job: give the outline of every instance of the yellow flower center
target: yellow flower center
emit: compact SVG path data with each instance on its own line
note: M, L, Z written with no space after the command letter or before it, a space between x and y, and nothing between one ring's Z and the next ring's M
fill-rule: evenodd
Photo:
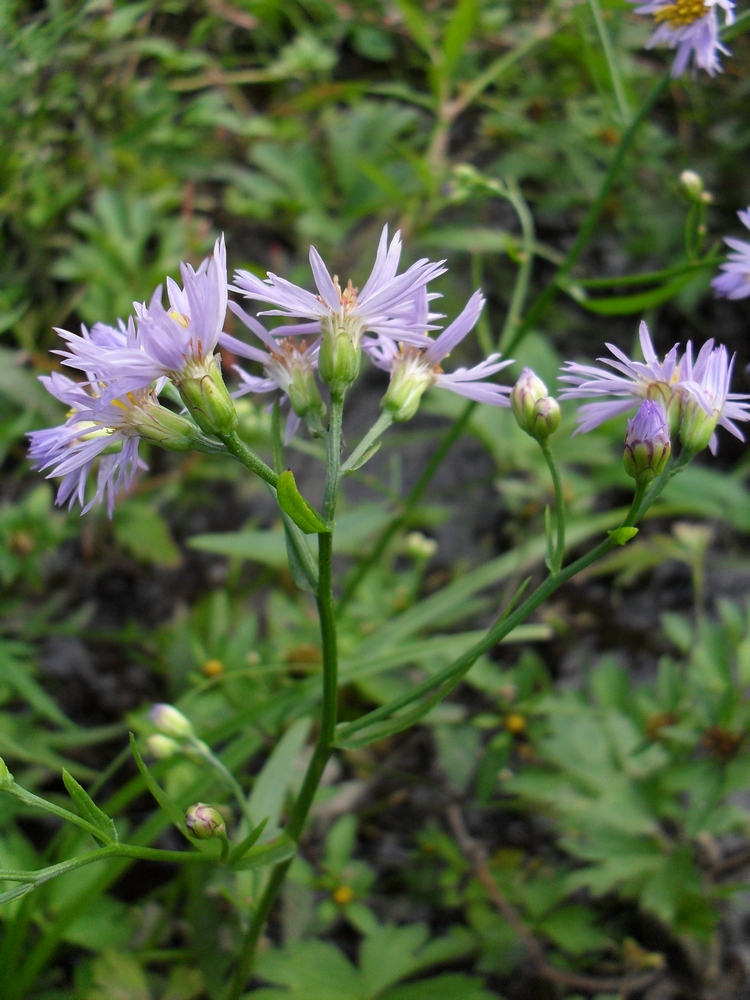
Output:
M676 29L690 25L707 14L708 9L703 0L676 0L676 2L662 8L654 13L654 19L657 23L666 22L671 28Z

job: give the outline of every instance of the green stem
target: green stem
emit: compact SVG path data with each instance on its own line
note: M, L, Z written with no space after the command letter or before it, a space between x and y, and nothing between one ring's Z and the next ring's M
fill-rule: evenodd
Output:
M553 483L556 501L557 540L550 569L553 574L557 574L562 566L565 544L565 520L564 493L561 478L548 439L539 440L540 447L545 458Z
M188 744L209 766L213 768L222 779L225 784L232 792L248 825L249 830L253 829L254 823L244 791L235 777L222 761L213 753L208 745L201 740L193 737Z
M370 447L377 441L380 436L392 426L393 420L392 415L387 411L383 411L374 425L365 435L349 457L341 467L341 475L357 468L357 464Z
M628 123L631 117L631 112L615 51L600 7L599 0L588 0L592 12L595 24L612 82L613 89L617 103L621 120L624 124Z
M507 184L505 196L512 205L518 217L522 232L521 251L519 258L519 265L507 314L498 342L499 351L504 352L507 344L511 341L519 324L528 293L533 265L536 245L535 228L533 216L516 183L512 181Z
M611 190L623 164L626 155L641 125L670 83L670 76L667 72L655 84L645 102L624 133L622 137L600 187L597 197L588 212L574 243L551 280L536 300L517 328L513 337L506 347L506 353L512 352L542 315L557 293L559 283L565 279L585 249L595 230Z
M282 473L286 466L280 420L280 406L278 398L273 404L271 423L274 470L277 475Z
M337 735L337 742L351 744L351 737L411 703L423 694L439 689L439 697L431 698L432 704L446 697L459 683L480 656L488 651L509 634L519 625L565 582L595 562L619 544L609 536L592 550L556 574L551 573L526 601L512 614L503 613L497 622L478 643L438 674L399 699L369 713L364 717L342 728ZM638 486L630 508L620 527L633 526L656 498L667 481L679 469L675 468L671 474L663 476L652 485L656 487L648 496L644 487ZM371 742L363 738L362 743Z
M300 839L322 775L333 748L337 715L338 687L338 663L335 609L332 588L332 532L318 535L318 585L316 595L321 634L323 661L323 684L320 728L311 760L284 832L297 843ZM256 907L242 945L240 959L226 1000L239 1000L253 967L258 941L291 863L291 859L275 865ZM341 471L340 457L343 397L332 399L327 444L327 463L323 515L328 523L333 522Z
M575 279L574 283L584 288L607 288L620 286L648 284L660 282L680 275L715 267L725 259L722 255L710 253L699 261L680 265L658 271L612 277L581 279Z
M242 464L258 475L275 488L278 478L277 474L246 445L235 431L224 436L222 440L228 452Z

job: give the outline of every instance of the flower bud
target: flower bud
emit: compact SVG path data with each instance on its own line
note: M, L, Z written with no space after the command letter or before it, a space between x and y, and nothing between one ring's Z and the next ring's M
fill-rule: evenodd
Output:
M704 190L704 184L702 178L695 171L689 170L684 170L679 176L679 183L685 193L691 200L695 201L700 200Z
M389 386L380 404L381 408L390 413L394 422L404 422L410 420L417 412L422 396L434 381L434 374L424 365L419 363L418 356L407 349L406 353L402 353L393 363Z
M644 400L634 418L628 421L623 460L626 471L640 485L646 485L663 472L671 451L669 429L664 411L659 404L650 400Z
M518 424L525 432L541 441L550 436L559 426L561 415L559 405L556 400L548 395L547 387L530 368L524 368L510 395L511 406Z
M153 706L149 715L151 721L160 733L178 740L185 739L193 735L193 729L191 723L180 711L170 704L161 703Z
M679 432L680 441L684 449L693 454L700 452L708 446L714 433L720 415L718 411L707 412L705 408L695 399L687 396L683 406Z
M292 366L291 377L287 390L291 406L295 413L303 419L315 418L322 423L326 414L326 407L319 391L312 366L299 364Z
M410 533L406 536L405 543L406 553L413 558L419 560L428 560L434 556L438 548L437 542L433 539L426 536L420 532L415 531Z
M157 760L168 759L182 750L180 744L172 738L161 733L149 735L146 741L146 745L150 754Z
M361 350L358 338L354 338L345 321L341 326L331 325L324 328L318 363L320 376L323 382L329 386L333 396L342 396L356 380L360 372Z
M200 450L202 445L206 440L198 427L185 417L170 410L154 401L133 408L129 413L129 421L140 437L151 441L168 450L180 452L192 450Z
M201 430L208 434L221 437L234 431L238 424L236 409L222 378L220 360L217 356L213 356L210 360L199 365L189 365L177 385L181 398Z
M223 818L217 810L207 804L199 802L188 808L185 817L186 826L191 835L200 840L206 840L226 834L226 828Z

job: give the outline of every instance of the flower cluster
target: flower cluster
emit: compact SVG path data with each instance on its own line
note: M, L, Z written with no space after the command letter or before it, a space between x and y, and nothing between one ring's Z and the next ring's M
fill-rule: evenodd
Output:
M661 361L657 358L646 323L641 323L639 333L644 362L633 361L613 344L606 344L615 359L599 358L600 362L608 367L602 368L570 362L565 363L561 380L569 386L561 395L560 399L592 399L578 409L578 431L589 431L614 416L630 411L641 401L657 402L661 406L673 437L679 433L682 446L694 453L708 446L714 454L717 447L715 428L720 425L742 441L745 437L735 423L750 420L750 396L729 392L734 361L724 346L715 346L713 339L705 343L694 361L692 343L688 343L685 352L680 357L679 345L675 345Z
M650 0L636 9L637 14L651 15L658 26L648 42L647 48L664 47L678 50L671 68L671 76L677 77L683 74L692 60L695 68L705 70L711 77L721 70L720 54L729 54L729 50L719 41L719 25L716 7L720 7L724 11L725 25L731 25L734 20L734 3L730 0ZM639 4L642 0L629 0Z
M317 295L271 273L264 281L245 271L237 271L233 285L228 285L224 239L217 240L213 253L197 270L181 264L182 286L167 279L168 308L163 305L161 286L147 304L134 304L134 317L116 327L99 324L78 334L58 329L65 346L59 353L65 366L83 372L84 380L78 383L56 371L42 382L69 410L65 425L31 433L30 454L36 468L47 470L50 477L63 477L57 503L78 501L85 510L105 498L111 514L117 490L129 487L142 464L137 451L142 437L171 450L219 450L235 434L238 417L222 376L218 347L262 366L260 376L235 366L241 385L232 395L277 393L290 410L286 433L288 442L304 419L312 434L324 435L327 410L320 385L327 386L331 399L341 400L358 375L363 354L390 375L390 385L381 405L391 422L411 419L425 391L433 384L473 400L507 406L510 388L485 381L511 363L493 355L473 368L444 373L441 363L475 326L485 302L480 292L475 293L455 321L433 339L440 315L430 311L430 303L439 296L426 287L446 270L442 261L419 260L400 274L401 239L398 233L389 241L387 227L382 232L373 268L360 293L351 281L343 288L313 247L309 254ZM293 321L270 330L228 298L229 289L274 307L261 315L281 316ZM228 307L258 342L248 343L223 331ZM177 413L160 404L158 396L168 382L177 390L187 412ZM95 495L86 503L86 483L97 466Z

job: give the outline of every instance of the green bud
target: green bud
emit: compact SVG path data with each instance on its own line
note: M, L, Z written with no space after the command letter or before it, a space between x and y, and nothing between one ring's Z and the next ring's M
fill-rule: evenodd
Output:
M297 415L305 420L312 418L314 422L323 423L326 413L326 407L321 395L311 365L294 365L291 372L291 381L288 386L287 391L292 408Z
M205 438L197 426L185 417L173 412L154 401L146 403L129 411L129 421L140 437L151 441L168 450L182 452L199 449Z
M168 759L181 751L181 746L177 741L161 733L153 734L147 738L146 743L148 749L152 756L158 760Z
M679 176L679 183L686 195L693 201L699 201L704 192L704 184L702 178L695 171L689 170L684 170Z
M206 840L226 834L226 826L220 813L215 809L204 803L199 802L191 806L186 812L185 821L188 831L199 840Z
M695 454L703 450L708 446L716 428L719 416L718 412L707 413L703 407L694 399L688 398L685 403L679 428L679 435L681 444L688 452Z
M208 434L221 437L234 431L239 423L234 404L224 383L221 373L221 364L218 356L214 356L202 364L190 366L176 385L183 401L201 430Z
M560 423L561 417L560 407L556 400L549 396L547 387L530 368L524 368L510 395L511 407L518 424L526 433L540 441L545 440L556 430Z
M394 422L404 422L410 420L417 413L423 393L433 384L434 377L429 368L419 362L418 355L409 352L407 347L407 353L395 360L392 368L389 386L380 404L381 408L390 413Z
M433 539L426 536L422 532L415 531L409 533L405 539L405 551L409 556L418 561L425 561L430 559L436 554L438 547L437 542Z
M329 386L334 396L342 396L356 380L360 372L361 351L359 337L355 335L345 321L343 326L332 325L324 327L319 359L319 372L322 381Z
M149 714L150 720L159 732L169 737L179 740L187 739L193 735L193 729L189 720L177 709L173 705L160 703L153 706Z

